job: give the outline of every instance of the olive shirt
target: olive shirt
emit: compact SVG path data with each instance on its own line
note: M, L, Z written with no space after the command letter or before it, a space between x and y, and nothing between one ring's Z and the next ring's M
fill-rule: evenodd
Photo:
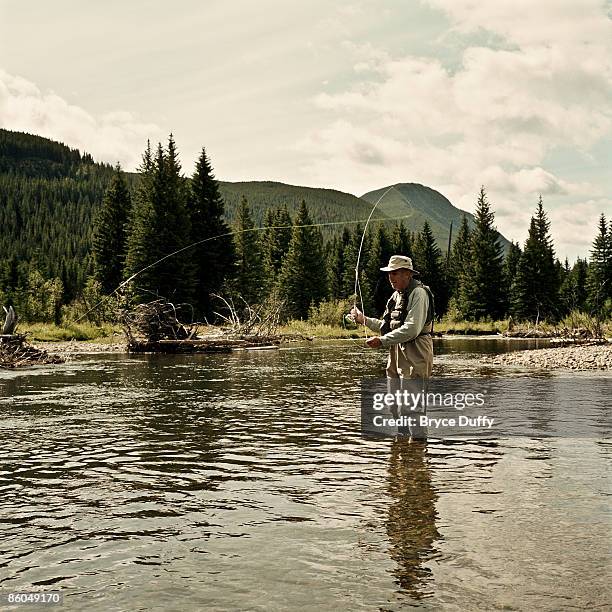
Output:
M398 328L389 332L381 337L381 342L383 347L387 347L412 341L425 331L424 327L428 327L432 324L426 322L429 304L429 297L426 290L421 287L416 287L410 294L407 305L406 317L404 323ZM372 331L380 333L384 320L369 317L365 317L365 323ZM400 296L399 292L395 291L391 298L397 300Z

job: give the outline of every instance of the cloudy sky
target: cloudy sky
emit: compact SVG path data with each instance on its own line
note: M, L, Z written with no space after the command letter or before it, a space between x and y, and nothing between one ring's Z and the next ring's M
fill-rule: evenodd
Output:
M130 171L136 167L148 137L157 142L174 132L185 171L190 172L201 147L205 145L220 180L276 180L293 184L336 188L356 195L397 182L420 182L440 191L459 207L473 212L478 188L484 183L494 208L498 227L508 238L523 241L540 193L548 210L559 257L587 256L600 212L612 215L612 3L600 0L315 0L303 2L280 0L186 0L176 3L148 0L92 2L57 0L52 2L0 0L0 127L48 136L92 153L98 160L119 161Z

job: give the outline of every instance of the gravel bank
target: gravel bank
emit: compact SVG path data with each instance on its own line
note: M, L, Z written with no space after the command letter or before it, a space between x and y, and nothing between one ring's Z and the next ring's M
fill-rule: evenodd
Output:
M101 343L85 341L70 341L48 342L37 342L35 341L31 343L37 347L45 350L50 353L62 355L85 353L127 353L127 345L125 342Z
M538 368L555 369L586 370L612 370L612 346L609 342L607 345L578 345L511 352L494 356L481 358L482 360L498 365L523 366Z

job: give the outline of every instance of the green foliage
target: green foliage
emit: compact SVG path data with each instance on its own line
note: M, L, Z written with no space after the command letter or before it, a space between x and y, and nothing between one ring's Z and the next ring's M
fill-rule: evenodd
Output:
M308 314L308 322L317 325L342 326L344 321L344 316L351 310L353 303L349 300L329 299L331 300L324 300L317 305L311 305Z
M413 265L421 273L420 278L422 282L430 287L434 295L435 301L436 314L443 314L446 310L449 298L447 284L445 277L441 251L436 242L428 222L426 221L415 242L414 249L415 255Z
M344 278L346 265L345 258L345 251L350 241L351 237L350 233L346 225L340 237L336 236L333 238L328 251L327 260L328 280L330 293L330 297L334 299L339 299L346 296L345 291Z
M403 220L402 220L394 226L392 237L393 249L393 254L397 254L407 256L412 258L413 250L413 242L411 234L407 230Z
M586 311L587 307L587 286L588 264L586 260L578 258L571 270L566 259L566 266L565 273L560 290L560 301L562 313L568 313L572 311Z
M68 325L78 320L91 323L98 326L116 321L116 314L117 298L106 295L102 288L102 284L95 277L89 277L81 294L69 304L62 306L61 311L61 321L64 326Z
M263 255L260 242L259 233L256 229L252 218L250 208L245 197L241 203L236 222L234 239L236 255L236 270L233 283L234 293L239 296L250 305L255 305L262 301L265 295L266 281Z
M275 209L270 208L267 212L264 225L268 228L263 232L262 245L265 269L270 289L275 286L281 269L288 251L292 233L292 221L287 209L286 205Z
M235 264L234 242L230 234L230 229L224 219L224 203L208 157L203 147L197 163L195 172L191 180L188 204L191 226L191 243L198 243L191 252L195 269L195 303L196 317L212 320L214 311L211 295L220 293L224 283L232 277Z
M115 290L121 284L123 268L125 261L126 235L126 228L131 207L131 198L124 175L119 164L117 164L111 183L106 192L101 205L96 214L94 220L92 250L95 276L100 283L103 291L108 294Z
M326 297L328 293L323 246L323 240L320 230L314 227L307 227L313 224L304 201L302 202L295 221L285 267L281 270L279 289L281 298L287 302L286 315L292 318L303 319L307 317L311 304L317 305Z
M557 317L559 313L558 303L559 299L559 276L555 263L554 251L549 231L550 224L544 211L541 196L536 211L531 220L528 238L518 262L516 274L512 288L512 312L517 318L529 320L553 319Z
M174 141L171 134L165 151L159 143L154 159L149 145L143 157L142 179L135 197L129 231L125 273L126 277L139 273L134 285L134 298L138 301L149 301L155 296L161 296L175 303L192 302L195 288L194 269L189 254L169 256L191 244L191 226L187 203L186 183L180 172L180 166Z
M499 239L499 235L494 225L494 214L491 209L483 186L479 194L477 205L475 227L471 235L470 246L470 253L466 268L462 272L459 277L459 291L457 302L459 309L467 319L472 321L481 319L488 316L496 319L502 317L505 311L505 291L503 275L503 249Z
M470 245L471 237L471 233L468 222L467 217L463 216L457 235L452 247L450 257L448 258L447 273L447 282L450 295L457 295L459 291L460 280L463 276L464 272L468 267L471 255L471 249Z
M598 228L599 232L594 241L589 264L587 283L588 293L588 305L593 312L600 313L605 309L606 302L612 299L612 221L608 229L604 214L600 216Z
M59 324L63 290L62 282L59 278L45 279L37 269L31 269L28 275L26 284L17 294L15 305L17 314L23 321L30 322L36 321Z
M387 274L380 271L380 267L387 264L390 258L395 252L394 246L384 226L380 225L376 231L368 254L368 258L365 267L366 275L368 279L369 293L371 296L373 311L378 314L382 314L386 304L393 291L388 281Z

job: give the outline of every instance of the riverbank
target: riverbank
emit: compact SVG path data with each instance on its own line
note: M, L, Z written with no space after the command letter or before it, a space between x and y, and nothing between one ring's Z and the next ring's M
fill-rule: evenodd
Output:
M516 366L552 370L562 369L575 370L612 370L612 344L608 342L607 344L583 344L560 347L553 347L533 350L517 351L491 356L482 357L481 361L504 366Z

